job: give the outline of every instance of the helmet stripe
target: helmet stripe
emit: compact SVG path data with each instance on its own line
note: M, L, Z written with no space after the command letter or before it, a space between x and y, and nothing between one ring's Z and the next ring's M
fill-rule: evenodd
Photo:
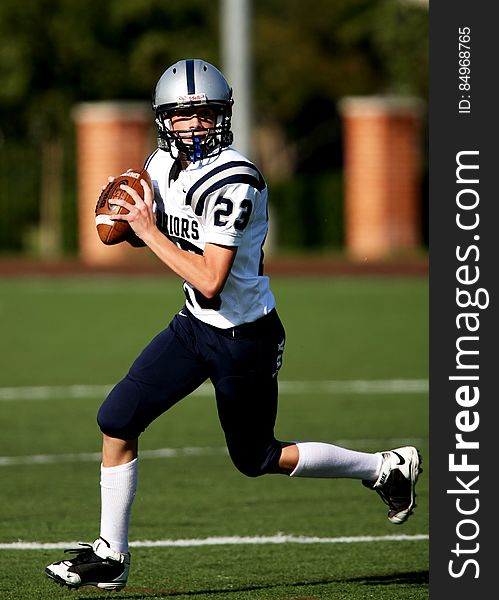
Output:
M190 59L186 61L186 68L187 90L187 94L195 94L194 69L194 60Z

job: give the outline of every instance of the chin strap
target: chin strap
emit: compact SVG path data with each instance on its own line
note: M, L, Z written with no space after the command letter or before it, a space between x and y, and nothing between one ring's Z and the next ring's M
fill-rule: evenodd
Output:
M193 134L190 138L191 143L185 143L185 141L160 129L158 132L157 142L159 148L168 152L174 159L183 154L192 163L208 158L219 155L223 148L229 144L216 143L214 136L210 139Z

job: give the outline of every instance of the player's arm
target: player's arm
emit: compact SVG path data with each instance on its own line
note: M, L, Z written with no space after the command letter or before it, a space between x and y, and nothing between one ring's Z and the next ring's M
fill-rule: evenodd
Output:
M199 255L179 248L157 229L151 232L147 237L142 238L147 245L158 257L180 277L188 282L204 296L209 299L213 298L219 294L223 288L233 263L238 248L206 243L203 255Z
M203 255L198 255L181 249L163 235L156 225L156 219L153 210L153 199L152 192L146 183L142 181L144 189L144 201L132 188L123 185L122 188L128 192L135 201L133 205L123 200L112 200L117 204L123 206L128 210L128 214L123 214L112 216L113 220L125 220L129 222L136 235L144 242L159 259L183 279L187 281L204 296L209 299L215 297L222 290L231 268L237 251L237 247L214 244L206 244Z

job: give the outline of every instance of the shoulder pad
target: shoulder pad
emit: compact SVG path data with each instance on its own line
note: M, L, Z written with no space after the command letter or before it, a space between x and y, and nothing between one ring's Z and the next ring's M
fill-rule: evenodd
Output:
M266 182L257 168L251 163L247 161L231 161L218 166L211 170L197 181L188 191L186 197L186 204L192 206L195 214L199 216L203 214L206 199L211 193L228 185L239 184L246 184L251 186L261 192L266 186Z

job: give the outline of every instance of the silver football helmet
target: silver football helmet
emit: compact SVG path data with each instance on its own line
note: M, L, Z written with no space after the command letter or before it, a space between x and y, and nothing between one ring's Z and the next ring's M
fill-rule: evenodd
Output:
M229 146L234 139L231 131L232 99L232 90L221 72L211 64L199 59L186 59L178 62L168 68L158 81L153 96L153 108L158 129L158 147L168 151L174 157L180 152L186 154L192 162L219 154L223 148ZM209 129L182 131L173 131L171 119L175 112L196 106L212 108L215 114L215 126Z

